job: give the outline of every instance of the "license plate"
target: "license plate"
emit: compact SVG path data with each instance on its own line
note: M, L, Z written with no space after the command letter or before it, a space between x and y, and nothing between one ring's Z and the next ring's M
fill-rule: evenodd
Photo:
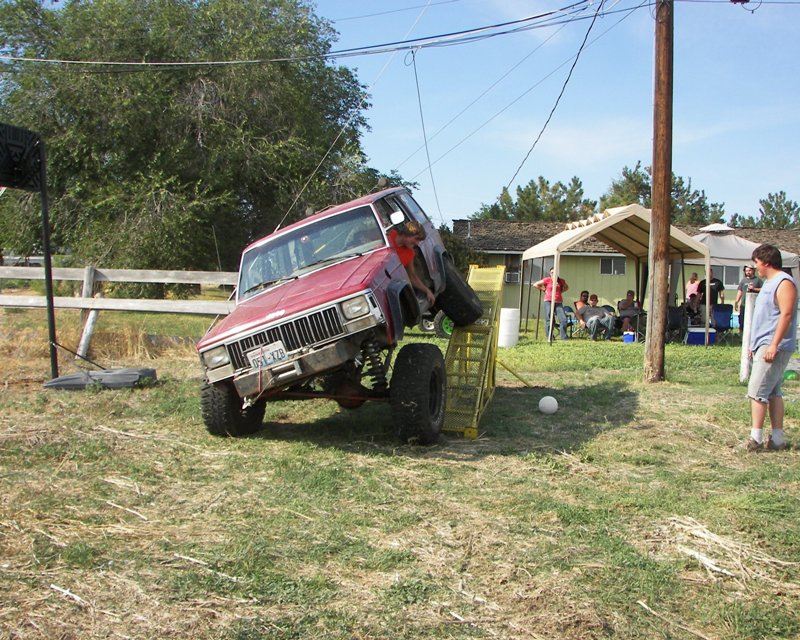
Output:
M270 367L288 359L288 355L282 342L280 340L268 345L264 345L257 349L248 353L248 358L253 368L262 369Z

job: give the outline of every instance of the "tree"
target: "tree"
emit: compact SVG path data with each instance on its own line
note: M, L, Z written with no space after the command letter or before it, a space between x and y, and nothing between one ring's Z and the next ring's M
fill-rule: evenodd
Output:
M0 50L17 57L77 60L185 62L230 61L264 61L242 64L161 67L87 66L25 62L4 63L0 75L0 120L39 132L47 147L53 243L98 266L181 268L235 268L242 247L283 222L301 218L307 207L318 208L372 189L381 175L367 166L360 140L366 106L362 89L351 70L329 64L321 56L329 52L336 34L327 22L315 16L306 0L100 0L67 3L56 11L45 9L37 0L0 0ZM0 245L30 246L34 204L20 194L0 203ZM293 62L265 62L289 57Z
M516 203L505 188L496 202L490 205L483 204L479 210L471 218L476 219L488 219L522 221L544 220L549 221L570 221L587 217L595 210L596 202L585 198L581 181L577 177L573 177L568 185L558 182L552 185L541 175L537 180L531 180L527 185L516 188Z
M724 203L709 203L704 192L693 189L691 179L685 180L673 173L672 177L671 198L672 206L670 219L672 224L702 225L721 220L724 215ZM611 187L600 199L601 210L635 203L647 208L651 208L651 168L642 168L640 161L632 170L627 166L623 168L620 179L613 181Z
M788 199L785 191L781 191L776 194L771 193L764 199L760 199L759 218L734 214L730 221L732 227L749 227L779 229L791 229L800 228L800 205L795 201Z
M475 251L468 246L463 240L454 234L450 228L445 225L442 225L437 229L442 239L443 244L458 270L464 274L468 274L470 264L486 265L486 255Z

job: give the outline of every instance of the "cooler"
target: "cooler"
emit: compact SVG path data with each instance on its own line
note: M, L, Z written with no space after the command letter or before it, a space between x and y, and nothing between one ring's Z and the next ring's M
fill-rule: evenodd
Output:
M705 345L705 327L691 327L686 330L685 344L692 345ZM715 336L716 332L714 328L709 328L708 343L711 345L715 344Z

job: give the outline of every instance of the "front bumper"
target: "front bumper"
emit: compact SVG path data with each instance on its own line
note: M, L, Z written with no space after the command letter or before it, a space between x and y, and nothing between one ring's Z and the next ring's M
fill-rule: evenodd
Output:
M263 392L284 387L296 383L303 379L315 376L338 368L355 357L361 349L354 341L344 340L309 352L265 369L249 370L234 377L233 381L239 396L244 398L261 395Z

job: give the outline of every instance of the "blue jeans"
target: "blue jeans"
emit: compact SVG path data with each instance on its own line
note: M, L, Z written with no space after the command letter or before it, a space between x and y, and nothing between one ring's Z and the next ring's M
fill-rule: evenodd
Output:
M559 322L560 337L563 341L568 339L566 330L567 324L567 320L562 303L555 303L555 316ZM544 310L546 326L546 334L550 340L552 336L550 326L549 326L551 310L551 301L544 301Z

